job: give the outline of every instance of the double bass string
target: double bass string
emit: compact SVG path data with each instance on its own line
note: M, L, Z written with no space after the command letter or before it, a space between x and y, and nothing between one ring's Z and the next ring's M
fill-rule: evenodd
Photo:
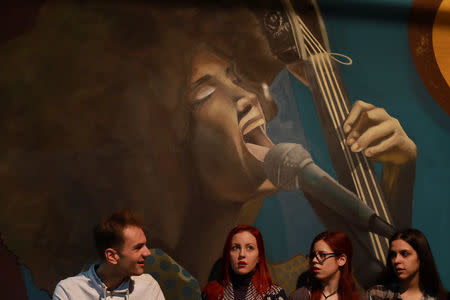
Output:
M334 82L338 90L341 101L337 103L340 109L341 117L341 123L344 123L345 118L349 113L348 107L336 78L331 65L330 57L336 61L340 63L343 63L330 55L334 53L327 53L320 43L317 40L297 14L297 19L302 28L303 32L309 40L309 45L312 49L317 48L319 51L314 50L314 54L317 55L320 53L319 57L323 58L325 56L328 65L331 71L330 73L332 74ZM382 199L382 197L377 185L374 175L369 165L367 158L362 154L361 157L365 163L366 167L370 174L372 182L373 182L377 192L379 198ZM391 221L383 203L381 202L380 204L383 211L384 215L389 223L391 223ZM345 110L346 113L342 112L341 103ZM334 92L335 92L333 84L332 86ZM352 60L348 57L349 61ZM328 76L328 69L327 74Z
M303 32L306 37L307 51L311 59L314 70L322 93L326 101L327 107L331 117L347 162L350 168L352 177L360 197L366 205L367 203L364 193L362 193L362 186L358 174L353 172L357 170L352 154L345 143L345 139L341 124L343 123L345 115L348 115L349 110L331 65L330 58L330 54L326 52L299 17L297 17ZM380 243L380 237L370 232L369 235L377 257L381 261L385 262L385 256ZM358 161L357 165L366 184L369 184L364 172L359 156L355 155ZM367 168L375 190L381 200L381 196L370 168ZM370 188L367 187L373 207L378 215L379 212ZM386 218L389 223L389 218L382 202L379 202ZM332 102L331 88L335 98L342 100ZM361 156L368 167L368 162L366 156ZM328 66L323 62L325 57ZM338 107L339 113L337 111L335 105ZM320 77L318 73L318 67L320 72ZM323 90L325 85L326 92ZM338 91L336 93L335 85ZM330 77L330 72L333 78ZM336 60L333 56L331 58ZM328 83L323 83L323 81Z
M361 190L363 189L360 181L360 177L357 172L359 170L354 166L355 164L352 157L343 141L343 134L341 128L337 125L336 114L336 109L333 102L329 99L331 98L330 90L327 85L324 85L321 81L319 83L321 90L332 118L336 132L337 132L340 139L340 144L344 152L346 159L347 163L351 165L351 171L353 180L358 193L362 201L367 204L367 201L365 195ZM382 255L380 255L384 252L380 250L381 246L378 236L374 235L373 233L369 232L369 234L376 257L380 260ZM317 63L318 57L312 57L312 62L316 76L320 77L319 76L318 72L324 81L324 71L320 68L318 69ZM325 86L326 92L324 90L324 86ZM318 78L319 81L322 79ZM332 106L332 108L329 107Z
M330 103L330 92L327 85L325 85L326 93L325 93L323 83L319 82L320 87L328 108L331 114L334 127L337 132L340 139L340 144L344 152L346 159L347 163L351 165L350 169L354 183L361 200L366 204L368 203L363 192L362 194L362 186L359 177L357 173L357 168L354 167L354 163L350 153L343 142L342 137L343 133L342 132L337 124L336 116L334 104L331 102L331 106L333 106L334 113L335 114L331 113ZM369 236L371 240L372 245L376 255L377 259L380 259L380 246L379 241L373 233L369 232ZM317 66L315 62L315 58L311 57L313 67L317 77L319 77ZM323 71L320 69L320 74L323 79L324 76ZM311 52L308 50L309 54Z
M327 91L327 106L333 121L336 132L337 131L340 142L341 147L345 154L347 162L350 163L351 168L350 168L352 172L356 172L357 169L353 160L351 153L345 143L345 139L344 134L342 131L342 126L340 126L344 120L344 115L348 114L348 108L345 102L341 100L341 103L337 102L337 105L340 111L341 118L340 119L338 117L335 106L335 103L331 102L332 97L328 87L328 85L324 85ZM314 59L318 57L323 58L325 51L320 44L309 31L304 24L301 24L305 32L307 39L307 43L313 50L315 56L312 56L310 51L308 51L312 61L313 61L313 66L317 75L317 67L315 63L314 64ZM354 182L363 201L367 204L363 193L359 190L363 189L359 178L356 174L354 177L353 175ZM341 99L344 98L341 90L338 84L337 85L337 80L333 72L330 72L325 66L326 71L326 75L329 79L329 74L331 73L333 77L336 86L339 92ZM333 91L335 97L337 97L335 87L332 83L330 85ZM323 80L325 82L324 73L321 67L320 72ZM345 108L346 114L342 111L342 105ZM375 206L373 199L372 200L372 205ZM318 48L319 52L313 49ZM328 61L331 70L331 66L329 60ZM330 101L332 109L330 109ZM367 179L365 178L366 183L367 185ZM335 121L338 118L340 120ZM321 55L317 54L320 53Z
M361 191L362 187L356 172L357 169L353 167L354 168L350 168L352 177L354 182L355 182L355 186L359 195L363 202L367 204L366 200L363 193ZM327 88L327 93L325 93L323 85L319 82L319 86L326 102L329 112L330 110L330 100L328 99L330 96L330 92L327 86L325 85L326 90ZM377 259L380 259L379 243L375 243L375 238L373 234L369 233L373 249L374 249ZM340 144L343 150L348 164L354 165L349 153L342 142L342 137L340 140ZM338 130L339 126L337 126L336 115L331 114L334 127L340 138L342 135L342 131ZM319 77L317 67L314 61L314 57L310 57L313 61L313 67L317 77ZM323 79L324 74L320 69L320 74ZM333 109L335 112L335 108L332 102ZM309 54L312 53L308 50Z
M317 51L313 50L316 55L312 57L312 60L315 56L317 62L323 68L320 68L320 72L324 81L324 68L325 70L327 79L330 81L330 72L334 79L334 81L342 99L343 98L342 93L336 79L330 64L330 59L329 55L318 55L317 56ZM374 184L373 189L378 193L380 205L387 219L390 220L384 208L383 204L380 200L382 200L379 194L378 186L374 182L373 174L370 168L368 168L369 174ZM379 215L377 207L374 202L374 198L371 190L367 187L368 183L367 181L366 174L361 170L361 174L366 184L367 190L372 201L373 206ZM310 44L314 43L317 48L320 44L316 41L314 41L310 34L308 34L309 44L310 47L314 47ZM366 161L364 162L368 165L367 158L361 155L354 154L359 163L358 165L361 169L360 160L360 157ZM328 103L328 108L329 112L332 116L337 114L336 109L333 102L331 102L332 104L333 111L331 111L329 103ZM346 103L341 101L341 103L338 102L337 103L337 107L338 105L342 117L340 122L341 124L344 120L343 118L344 114L340 105L342 103L345 105ZM332 83L328 82L332 89L335 97L337 97L336 91ZM356 183L355 181L355 177L353 177L355 185L360 185L359 178L360 177L356 176ZM326 60L331 71L325 66L323 62L324 56ZM338 132L339 137L342 141L344 136L342 132ZM325 85L328 93L328 97L332 99L331 95L327 85ZM378 235L376 236L378 246L381 247ZM317 68L316 63L314 60L313 63L314 64L316 75L317 73ZM353 160L348 160L354 166ZM360 192L361 198L365 199L364 197ZM380 251L381 252L383 257L384 255L384 251ZM387 247L387 240L385 240L385 244ZM321 58L320 61L317 57ZM324 52L323 48L321 52ZM324 93L322 87L322 93ZM348 154L346 158L348 159ZM337 127L340 129L340 126ZM329 102L331 101L327 99ZM336 121L335 124L336 127ZM358 188L361 189L361 187Z
M325 57L335 84L338 90L341 101L336 102L340 109L341 119L342 124L349 112L347 104L344 100L344 97L341 90L334 73L330 61L330 54L325 51L321 45L308 29L301 19L297 16L301 26L304 32L309 40L309 46L317 48L320 51L318 52L314 50L314 54L317 55L322 58ZM375 189L380 199L382 198L381 194L379 190L373 173L370 167L367 158L363 155L361 155L356 157L359 158L360 156L366 166L366 167L369 172L372 182L374 183ZM391 223L391 221L384 205L381 201L380 205L383 211L384 215L389 223ZM331 85L336 97L338 98L335 92L333 84ZM341 103L345 110L346 113L342 112ZM333 59L340 62L333 57L331 57ZM328 76L329 72L326 66ZM318 53L323 54L319 56ZM377 206L374 204L375 208Z

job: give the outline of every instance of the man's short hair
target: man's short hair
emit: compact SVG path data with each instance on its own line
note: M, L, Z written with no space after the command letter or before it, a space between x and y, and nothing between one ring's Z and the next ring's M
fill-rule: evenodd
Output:
M105 259L105 250L109 248L119 248L124 244L123 232L124 228L128 226L135 226L144 229L144 226L142 220L138 215L134 213L129 209L121 209L105 219L95 226L94 231L94 239L97 252L99 256L102 260Z

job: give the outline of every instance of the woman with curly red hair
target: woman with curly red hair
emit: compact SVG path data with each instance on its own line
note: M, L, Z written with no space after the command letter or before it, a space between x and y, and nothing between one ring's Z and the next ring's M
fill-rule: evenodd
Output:
M350 240L346 234L342 232L322 232L314 238L310 250L310 267L309 272L313 277L309 287L303 287L293 292L288 299L292 300L358 300L362 298L355 286L351 273L352 245Z
M210 300L221 299L225 300L232 299L240 300L243 299L261 299L268 300L272 299L281 300L287 298L284 290L280 287L272 283L271 276L267 266L263 240L260 232L256 227L248 225L240 225L233 228L228 235L224 246L222 258L222 270L221 279L212 281L207 284L203 291L202 298Z

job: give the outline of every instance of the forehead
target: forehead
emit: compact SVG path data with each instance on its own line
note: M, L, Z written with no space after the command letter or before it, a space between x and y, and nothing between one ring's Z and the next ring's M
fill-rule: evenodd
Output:
M404 250L413 251L415 252L414 248L408 243L405 241L401 239L397 239L397 240L392 241L390 248L393 251L399 251Z
M141 228L134 226L126 226L123 230L123 232L124 246L129 245L137 244L140 243L144 243L146 242L146 238L145 234Z
M233 236L232 241L231 239L232 244L257 244L256 238L249 232L248 231L244 231L238 233Z
M318 240L314 245L313 250L316 252L332 252L332 250L330 246L323 240Z
M190 83L193 83L199 79L206 75L214 75L225 71L230 65L225 59L221 58L210 50L203 49L196 52L193 58L192 63L192 67L191 74Z

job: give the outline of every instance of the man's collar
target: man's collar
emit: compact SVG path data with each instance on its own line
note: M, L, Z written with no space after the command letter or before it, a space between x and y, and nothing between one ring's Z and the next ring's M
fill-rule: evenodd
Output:
M122 281L113 291L115 293L130 293L133 291L134 287L134 280L130 277L128 277ZM89 270L89 273L91 273L92 277L96 282L103 289L107 290L107 288L100 278L97 273L97 270L100 265L99 261L96 263L92 264Z

